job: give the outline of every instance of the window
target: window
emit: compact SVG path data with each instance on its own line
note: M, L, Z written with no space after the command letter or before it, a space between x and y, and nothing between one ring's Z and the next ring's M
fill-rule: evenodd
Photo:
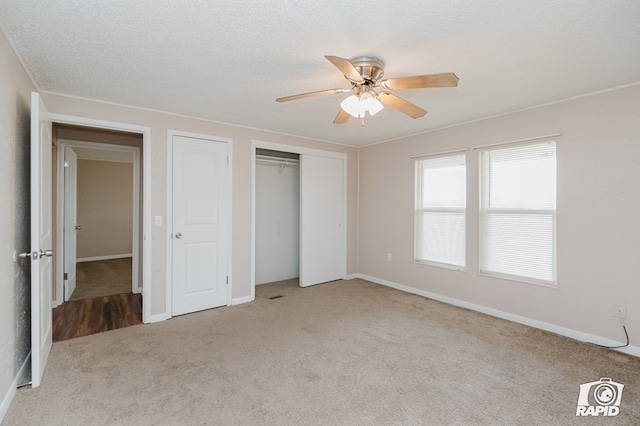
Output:
M556 246L555 242L556 212L556 150L555 141L549 140L540 142L483 149L480 154L481 167L480 194L480 272L488 275L501 276L522 281L555 285L556 281Z
M465 244L466 236L466 154L462 152L422 158L416 161L416 198L415 221L415 258L417 262L433 264L458 269L464 269L466 265L466 248Z

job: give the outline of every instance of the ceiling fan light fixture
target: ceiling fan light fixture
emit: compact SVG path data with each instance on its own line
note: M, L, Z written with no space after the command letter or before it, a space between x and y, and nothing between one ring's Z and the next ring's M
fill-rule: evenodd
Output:
M368 92L363 92L358 94L352 95L343 100L341 104L342 109L354 117L360 119L365 118L366 111L367 113L368 111L371 117L383 109L383 105L375 96Z

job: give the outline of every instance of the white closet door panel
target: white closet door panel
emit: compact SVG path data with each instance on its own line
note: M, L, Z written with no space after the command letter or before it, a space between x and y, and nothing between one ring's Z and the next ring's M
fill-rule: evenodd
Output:
M343 201L344 183L344 165L342 159L317 156L313 155L302 155L300 168L301 178L301 211L300 276L300 286L307 286L344 278L345 268L344 226L343 222L345 205Z

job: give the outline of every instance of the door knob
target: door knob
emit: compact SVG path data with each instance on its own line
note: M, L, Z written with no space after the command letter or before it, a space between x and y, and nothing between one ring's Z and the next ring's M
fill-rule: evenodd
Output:
M38 258L38 252L33 251L35 252L31 253L32 252L26 252L18 254L17 257L19 259L27 259L32 260L30 259L37 260Z
M182 234L179 232L175 234L175 238L177 239L181 239L182 238Z
M44 250L43 252L42 248L39 253L39 258L46 257L52 257L53 253L53 250L49 249L50 250Z
M42 250L37 251L21 253L17 254L19 253L14 254L14 260L20 259L24 259L37 260L43 257L52 257L53 254L53 250L49 249L50 250L44 250L40 249Z

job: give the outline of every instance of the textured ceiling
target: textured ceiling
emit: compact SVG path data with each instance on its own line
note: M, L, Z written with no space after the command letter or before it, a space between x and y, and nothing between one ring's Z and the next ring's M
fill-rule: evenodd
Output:
M352 145L366 145L640 81L640 1L544 0L397 0L248 1L182 0L68 0L64 1L0 0L0 25L40 90L164 111L223 122ZM388 107L361 126L356 118L343 125L332 124L345 93L278 104L275 97L350 85L323 56L334 55L349 58L364 54L373 55L385 60L385 78L455 71L460 79L458 88L401 90L394 92L429 111L425 117L414 120Z

